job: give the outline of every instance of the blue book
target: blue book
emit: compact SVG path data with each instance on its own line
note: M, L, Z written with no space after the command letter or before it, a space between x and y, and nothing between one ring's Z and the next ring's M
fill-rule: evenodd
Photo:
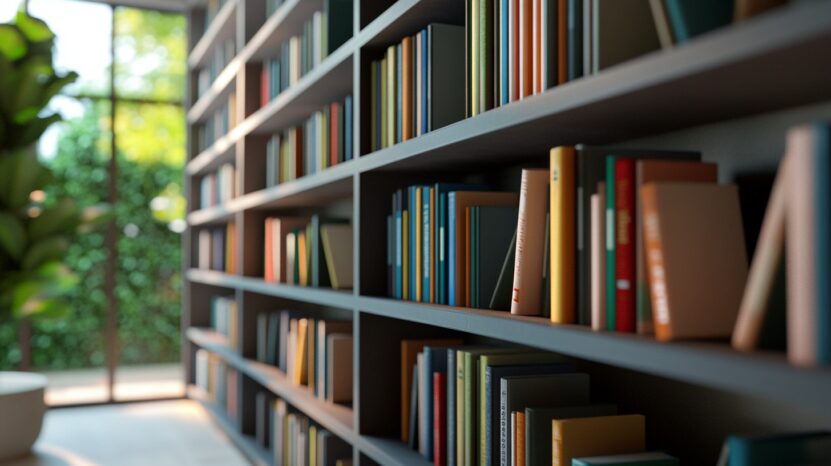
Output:
M448 348L444 347L433 347L425 346L423 352L423 363L421 376L426 382L427 392L425 398L425 403L419 407L420 449L424 457L429 461L433 461L433 444L434 440L433 431L433 416L434 412L433 405L433 373L447 373L448 352Z
M344 108L344 160L347 161L353 159L353 144L352 140L353 136L353 100L351 94L345 97Z
M422 188L422 204L421 208L422 214L422 269L422 302L431 302L430 298L432 285L431 281L432 277L430 272L431 254L431 250L430 246L432 235L430 195L434 188L426 186Z
M447 273L446 277L447 287L447 300L449 305L456 306L455 293L455 279L456 275L455 246L456 220L455 210L456 200L456 192L448 192L447 211L447 229L448 233L447 242Z
M396 47L396 74L395 78L396 84L396 107L395 111L396 127L395 143L400 143L403 137L402 132L403 110L403 68L402 45L400 42Z
M410 300L415 301L415 285L417 277L415 272L416 270L416 249L415 244L416 234L416 217L415 213L416 191L419 188L415 185L408 188L408 201L409 220L408 231L409 245L407 253L409 258L408 265L409 269L408 274L409 283L408 285Z
M402 223L403 205L403 198L404 190L398 190L395 196L396 200L395 223L396 253L395 262L395 297L398 299L403 299L403 227Z
M499 7L500 29L499 39L500 73L500 102L502 106L509 102L510 93L509 84L509 72L510 68L509 57L509 0L499 0Z
M823 364L831 364L831 293L827 284L831 282L831 225L831 190L829 186L831 179L831 127L827 124L817 124L815 128L816 144L814 152L815 164L815 186L816 194L815 198L816 258L816 278L817 288L816 305L818 310L817 321L818 363Z
M677 42L682 43L691 39L696 36L731 23L733 16L734 2L726 0L665 0L667 12Z

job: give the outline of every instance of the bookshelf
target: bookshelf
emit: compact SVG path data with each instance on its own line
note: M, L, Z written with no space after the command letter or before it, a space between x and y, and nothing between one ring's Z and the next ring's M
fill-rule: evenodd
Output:
M688 464L712 462L725 435L745 430L831 428L831 372L827 368L803 369L790 366L782 352L737 353L725 342L660 343L648 338L552 324L546 318L514 316L508 313L386 299L384 231L390 193L413 182L467 179L471 174L493 178L517 172L517 167L547 163L548 150L555 145L582 143L702 150L705 160L723 163L722 177L744 170L774 167L782 153L785 129L793 124L831 116L831 61L805 57L824 57L831 48L831 2L796 2L753 19L711 32L670 50L658 51L378 151L369 150L369 65L381 49L435 21L463 24L463 3L446 0L355 1L352 37L292 86L261 108L258 101L260 61L278 53L281 41L300 32L300 25L324 5L322 1L287 0L267 19L260 0L228 0L206 29L199 9L192 11L190 69L204 65L211 49L228 37L237 37L237 54L200 98L193 95L187 116L191 143L185 174L189 205L184 260L183 356L189 385L194 383L193 358L198 347L214 353L239 372L241 417L235 425L214 408L218 422L257 464L269 464L268 458L253 441L254 391L266 389L352 445L354 464L425 465L430 463L397 440L398 388L398 342L403 338L464 335L469 341L516 343L570 356L600 384L599 394L648 415L649 442L674 451ZM305 310L313 316L348 313L354 325L354 400L351 408L324 402L290 383L280 371L252 360L257 312L285 308ZM336 211L351 219L354 235L354 286L351 292L269 283L262 280L262 221L267 215ZM353 159L308 176L268 188L262 179L265 142L269 134L304 120L319 107L350 92L354 100ZM194 268L198 229L236 223L238 275ZM225 163L234 163L239 173L239 196L223 205L198 210L199 178ZM241 343L237 349L208 329L210 297L219 294L234 295L240 308ZM195 128L233 92L237 95L237 125L202 151L193 144ZM756 139L743 151L735 139L737 134ZM192 396L210 404L194 390Z

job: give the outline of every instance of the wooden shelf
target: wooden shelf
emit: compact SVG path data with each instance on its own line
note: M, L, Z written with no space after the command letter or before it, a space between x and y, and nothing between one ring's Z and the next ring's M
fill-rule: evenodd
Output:
M271 458L269 452L256 443L252 437L242 434L230 421L224 411L213 402L209 398L200 387L189 385L187 391L188 398L195 400L201 404L211 416L215 423L223 432L240 450L246 458L256 466L272 466Z
M235 26L237 5L238 0L227 0L217 13L213 20L207 27L204 33L192 49L188 57L188 68L193 69L206 66L210 60L210 51L223 41L233 36L236 30Z
M225 362L238 371L244 374L307 415L326 429L345 440L354 443L353 412L350 408L325 401L315 397L310 388L294 385L281 370L275 367L255 361L244 358L230 347L225 337L211 330L192 327L186 330L187 338L195 344L222 358Z

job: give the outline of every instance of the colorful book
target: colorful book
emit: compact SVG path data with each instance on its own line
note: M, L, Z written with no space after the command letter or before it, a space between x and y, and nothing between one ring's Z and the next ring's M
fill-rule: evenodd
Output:
M557 323L577 323L575 307L575 282L576 218L575 166L576 150L572 147L557 147L550 151L550 239L551 321Z
M544 221L547 208L549 171L545 169L523 169L522 174L519 202L519 211L517 225L517 234L511 308L511 313L521 315L538 315L542 313L540 306L542 289L541 282L543 261L545 225Z

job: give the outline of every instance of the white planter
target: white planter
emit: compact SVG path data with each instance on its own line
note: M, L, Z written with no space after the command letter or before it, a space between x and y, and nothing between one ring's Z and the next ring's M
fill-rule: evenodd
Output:
M44 375L19 372L0 372L0 461L24 455L28 453L40 433L43 419L46 409L44 398L44 393L47 383L47 379Z

